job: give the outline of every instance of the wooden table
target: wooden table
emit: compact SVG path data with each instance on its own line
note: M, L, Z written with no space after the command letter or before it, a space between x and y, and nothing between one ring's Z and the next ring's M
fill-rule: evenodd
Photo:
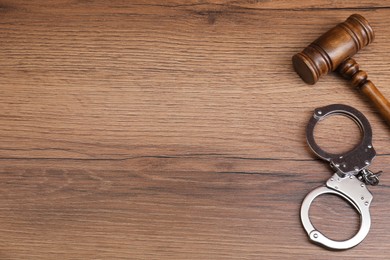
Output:
M315 0L311 1L230 1L224 0L192 1L140 1L0 0L0 7L0 259L390 259L390 162L389 129L371 105L343 79L334 74L324 77L314 86L306 85L293 70L290 57L327 30L354 13L360 13L369 20L376 33L376 41L354 56L385 96L390 97L390 10L387 2ZM372 124L374 146L378 155L370 169L384 171L380 185L369 188L375 197L371 208L372 226L369 234L362 244L350 250L338 252L329 251L310 243L300 223L299 210L302 201L308 192L326 181L333 174L327 163L317 159L306 145L305 127L314 109L333 103L348 104L362 111ZM359 224L358 214L339 197L323 196L317 200L311 212L312 222L333 239L345 239L355 234ZM317 131L318 142L332 151L349 150L359 139L359 129L347 119L334 117L325 121Z

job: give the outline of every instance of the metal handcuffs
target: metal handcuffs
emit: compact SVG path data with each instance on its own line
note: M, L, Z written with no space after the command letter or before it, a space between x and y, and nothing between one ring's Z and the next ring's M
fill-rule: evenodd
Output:
M373 197L366 185L377 185L379 181L378 176L367 169L376 155L376 153L372 145L372 131L369 123L365 116L360 112L352 107L340 104L335 104L316 109L307 126L306 131L307 140L308 144L315 154L324 160L328 161L335 172L331 178L327 181L325 186L319 187L310 192L305 198L302 204L300 213L303 226L307 233L311 241L332 249L347 249L356 246L365 238L369 231L371 223L369 208ZM335 241L328 238L315 228L312 224L309 217L309 209L314 199L323 194L334 194L343 198L355 207L360 215L360 230L350 239L343 241ZM328 116L335 114L344 115L355 121L363 133L363 137L360 143L352 150L344 154L332 154L325 151L320 148L315 141L313 132L316 124Z

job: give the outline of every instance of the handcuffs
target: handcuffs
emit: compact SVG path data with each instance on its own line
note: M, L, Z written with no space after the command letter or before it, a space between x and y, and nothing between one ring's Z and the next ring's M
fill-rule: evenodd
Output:
M369 209L373 197L366 185L377 185L379 182L379 178L380 173L375 174L367 169L374 158L376 153L372 145L372 132L370 124L364 115L354 108L346 105L336 104L327 106L315 109L314 113L309 122L306 129L306 135L308 144L315 154L322 159L330 162L330 166L335 172L332 177L328 179L325 185L315 189L308 194L303 201L300 213L302 224L308 235L311 241L332 249L347 249L355 246L361 242L369 232L371 221ZM324 235L313 226L309 217L309 210L314 199L323 194L334 194L341 197L354 206L360 215L360 230L350 239L343 241L337 241L330 239ZM342 154L335 154L329 153L321 149L314 140L314 129L317 123L329 116L335 114L347 116L356 122L363 134L363 138L359 144L349 152Z

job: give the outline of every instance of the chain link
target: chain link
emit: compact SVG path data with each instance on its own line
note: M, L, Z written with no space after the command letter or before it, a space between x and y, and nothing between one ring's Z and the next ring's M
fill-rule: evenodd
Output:
M360 179L366 183L366 184L370 185L375 186L379 184L379 176L381 175L382 171L376 172L378 173L373 173L373 172L367 169L364 169L360 171L359 175Z

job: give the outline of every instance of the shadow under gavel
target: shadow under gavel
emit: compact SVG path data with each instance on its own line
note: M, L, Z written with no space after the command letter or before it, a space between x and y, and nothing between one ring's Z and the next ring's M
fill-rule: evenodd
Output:
M311 84L315 84L322 75L325 75L331 71L336 71L344 77L350 80L353 86L359 89L374 105L390 126L390 103L382 94L370 80L367 80L367 73L359 69L359 64L351 57L374 40L374 33L372 28L364 17L357 14L353 14L344 22L331 29L321 36L307 47L301 52L294 55L292 59L295 70L306 83Z

